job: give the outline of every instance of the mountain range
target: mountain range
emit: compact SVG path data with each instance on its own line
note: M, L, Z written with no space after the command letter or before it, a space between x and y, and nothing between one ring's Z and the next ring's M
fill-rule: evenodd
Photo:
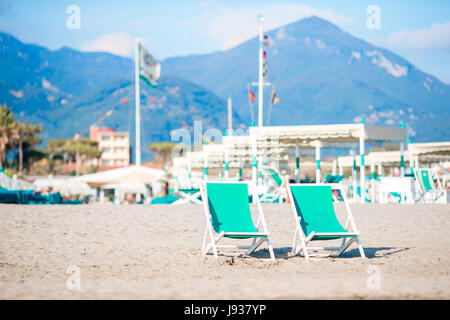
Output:
M312 17L266 32L270 40L267 49L267 81L273 86L264 93L264 121L266 125L321 124L358 122L362 116L368 124L399 126L401 121L405 121L413 141L439 141L450 140L450 87L435 77L420 70L403 58L388 50L374 46L347 33L328 21L316 17ZM58 137L71 137L77 133L85 133L93 123L130 131L133 142L134 114L134 65L131 59L104 53L85 53L65 47L52 51L37 45L25 44L8 34L0 33L0 102L12 107L18 120L41 124L44 130L43 141ZM247 86L258 79L258 41L256 37L231 49L207 54L168 58L162 61L162 76L157 88L141 85L143 144L170 139L170 131L182 127L193 127L193 121L203 119L203 128L214 127L224 131L226 124L226 98L231 97L233 101L234 121L235 126L247 126L257 115L257 103L249 104ZM272 87L281 102L272 105L269 100ZM146 157L152 156L147 150L143 150ZM256 93L257 87L251 87Z
M268 32L270 46L266 49L268 70L266 80L273 85L280 102L270 107L269 103L271 90L265 90L264 123L273 125L320 124L359 122L361 117L365 118L366 123L384 125L399 125L403 120L410 128L413 141L450 140L450 86L431 75L423 72L401 57L385 49L377 47L354 37L327 21L317 17L310 17ZM251 113L248 100L247 84L257 81L258 69L258 38L253 38L229 50L208 54L169 58L164 61L163 68L166 73L175 73L213 91L223 98L232 97L238 113L243 119L251 119ZM256 102L253 112L257 119ZM256 93L257 87L251 89Z
M78 133L87 136L91 125L113 127L120 131L129 131L132 147L135 140L134 64L132 60L107 53L84 53L68 48L52 51L39 46L24 44L10 35L0 32L0 103L12 107L17 120L41 125L44 129L42 135L44 146L51 138L69 138ZM157 87L153 88L141 82L141 117L142 155L145 161L153 155L146 147L149 143L159 141L169 141L171 130L185 127L192 130L194 120L202 120L203 129L214 128L225 130L227 119L227 106L225 101L209 90L180 77L163 74ZM234 122L240 125L241 119L234 112Z

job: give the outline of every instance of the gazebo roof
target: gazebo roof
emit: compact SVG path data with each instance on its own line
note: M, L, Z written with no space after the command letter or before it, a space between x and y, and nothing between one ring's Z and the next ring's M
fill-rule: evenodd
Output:
M91 174L83 175L76 178L77 180L85 182L92 187L101 187L104 185L112 183L119 183L124 180L133 179L137 180L145 184L150 184L156 181L165 175L164 170L145 167L146 166L139 166L133 165L127 167L119 168Z
M408 145L408 151L415 155L425 155L423 154L432 155L450 155L450 142L430 142L426 143L412 143Z
M273 139L278 140L283 143L290 143L309 142L317 140L325 142L332 142L336 143L349 142L358 142L362 134L364 134L364 140L369 142L374 141L403 141L406 135L406 128L387 126L372 126L364 124L333 124L329 125L318 125L296 126L276 126L254 127L250 127L250 135L256 135L260 139L269 140Z

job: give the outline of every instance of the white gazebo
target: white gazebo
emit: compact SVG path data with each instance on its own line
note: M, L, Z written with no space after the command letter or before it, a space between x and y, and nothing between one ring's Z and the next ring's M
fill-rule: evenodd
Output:
M404 143L406 135L406 127L376 126L366 125L363 120L358 124L337 124L325 125L295 126L280 126L250 127L250 136L255 138L259 143L277 141L281 146L295 146L309 144L314 146L316 151L316 183L320 183L320 152L322 147L334 145L341 148L345 145L353 145L353 153L356 158L356 147L359 143L360 165L360 182L361 190L365 190L365 143L384 141L400 143L401 155L404 151ZM364 197L361 197L361 203L365 202ZM296 158L296 164L300 160Z
M139 182L139 188L135 190L138 196L142 193L138 191L144 191L141 186L151 185L156 189L158 189L160 181L165 177L165 171L161 169L157 169L144 166L131 165L131 166L114 169L91 174L82 175L76 178L79 181L86 182L90 187L106 190L105 186L114 186L117 188L110 188L119 190L128 184L128 186L132 185L136 186ZM104 194L100 194L101 198Z
M408 146L408 150L410 154L410 160L414 165L414 167L419 167L420 165L419 161L432 162L448 161L450 158L450 142L429 142L427 143L410 143Z
M89 196L93 196L96 191L86 183L77 179L76 177L70 176L56 176L50 175L43 177L36 177L33 183L34 188L38 190L42 189L46 189L50 187L55 189L59 191L62 195L66 195L73 196L71 195Z

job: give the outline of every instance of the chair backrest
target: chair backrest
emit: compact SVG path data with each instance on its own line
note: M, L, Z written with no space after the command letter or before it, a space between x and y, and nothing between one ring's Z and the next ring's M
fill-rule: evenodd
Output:
M347 232L337 219L334 208L332 198L332 190L331 186L323 185L313 185L309 186L305 185L291 185L290 188L296 209L297 215L301 218L300 223L306 238L312 231L319 232Z
M424 192L425 191L435 191L436 187L434 183L433 175L430 169L421 169L419 168L414 170L416 170L416 176Z
M206 185L206 191L208 202L209 213L211 214L211 221L215 232L219 233L223 231L228 232L258 232L252 221L248 192L248 187L246 183L220 183L208 182Z
M281 178L277 172L273 169L269 168L263 168L263 170L266 174L267 175L272 178L273 181L279 186L280 186L284 183L283 182Z

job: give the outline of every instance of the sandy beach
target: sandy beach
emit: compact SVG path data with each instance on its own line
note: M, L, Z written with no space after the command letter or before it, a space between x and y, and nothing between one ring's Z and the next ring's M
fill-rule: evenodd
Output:
M218 262L211 256L203 256L200 251L205 226L203 208L197 205L174 206L164 205L116 206L110 205L52 206L0 205L0 299L7 299L348 299L450 299L450 240L448 231L450 226L450 206L429 204L407 205L355 204L351 205L368 259L361 259L355 246L339 258L314 259L308 262L302 257L290 255L294 226L289 204L262 204L277 258L275 265L260 258L270 257L264 246L252 256L236 257L221 256ZM79 268L80 289L66 286L72 269ZM343 204L337 204L337 211L340 217L344 214Z

